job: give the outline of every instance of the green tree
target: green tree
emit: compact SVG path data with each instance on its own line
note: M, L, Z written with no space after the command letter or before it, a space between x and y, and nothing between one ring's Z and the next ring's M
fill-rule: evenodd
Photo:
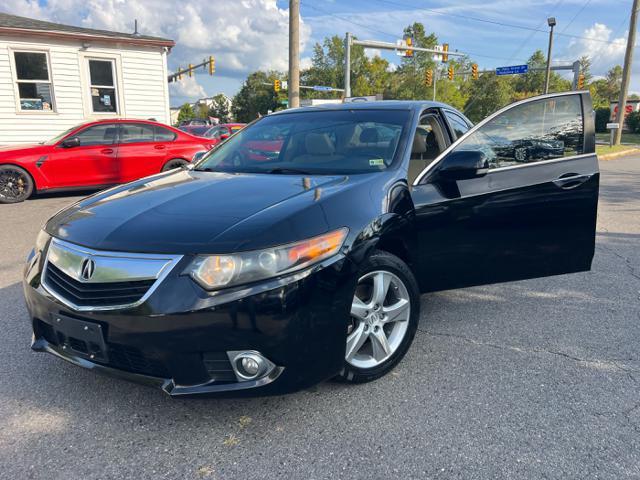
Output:
M245 81L239 92L234 96L232 108L233 114L237 121L242 122L249 122L255 119L260 115L266 115L269 110L276 111L281 105L279 102L279 95L272 89L273 81L277 78L282 79L282 74L275 72L267 72L258 71L250 74ZM285 95L281 93L283 99Z
M231 113L225 95L219 94L212 98L212 104L207 113L208 116L211 117L218 118L221 123L227 123L231 121Z
M184 103L181 107L178 114L177 121L179 125L181 122L190 120L196 117L195 116L195 115L192 105L188 103Z
M514 94L512 82L508 76L498 76L493 73L487 73L482 75L475 81L471 84L469 97L464 108L465 113L473 122L477 122L511 102Z
M584 85L587 86L592 82L593 77L591 73L591 67L592 63L590 57L586 55L583 56L578 59L580 66L580 71L584 77Z
M592 82L589 87L591 94L594 107L609 107L611 101L617 101L620 93L622 76L622 68L620 65L616 65L608 71L604 79L599 79Z

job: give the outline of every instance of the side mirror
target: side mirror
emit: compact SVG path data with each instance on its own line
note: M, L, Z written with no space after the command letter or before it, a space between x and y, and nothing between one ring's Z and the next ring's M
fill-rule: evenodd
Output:
M64 148L71 148L80 146L80 139L77 137L72 137L64 140L60 145Z
M480 151L470 151L458 150L450 153L443 159L441 167L438 172L439 176L445 180L462 180L475 178L484 176L488 173L489 167L488 161L484 152Z

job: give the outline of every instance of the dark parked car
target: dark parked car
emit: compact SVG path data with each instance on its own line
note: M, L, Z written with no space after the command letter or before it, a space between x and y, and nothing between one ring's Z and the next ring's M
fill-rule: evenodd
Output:
M271 394L292 391L334 377L346 382L367 382L388 373L406 354L418 326L421 292L463 287L589 270L593 256L599 177L593 121L589 93L571 92L533 98L512 105L472 128L467 118L447 105L431 102L366 102L284 111L259 119L210 152L195 167L160 174L90 196L51 217L40 234L25 266L24 291L33 329L33 350L48 352L85 368L156 385L171 395L226 392ZM494 151L505 143L564 131L563 124L578 120L581 142L554 159L532 158L527 164L499 158ZM253 157L247 143L277 141L277 154ZM502 132L499 142L492 140L504 115L523 119L521 127Z

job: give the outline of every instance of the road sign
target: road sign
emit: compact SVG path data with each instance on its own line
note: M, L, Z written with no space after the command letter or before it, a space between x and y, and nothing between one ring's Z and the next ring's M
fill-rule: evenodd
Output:
M432 56L434 62L441 62L442 60L442 55L438 53L436 54L434 54L433 57ZM441 52L443 49L442 45L435 45L434 48L435 51Z
M505 75L524 74L528 72L528 65L520 65L500 67L496 67L496 75Z
M324 92L333 90L333 87L327 86L314 86L311 88L315 91L324 91Z
M606 129L616 129L620 128L620 124L618 123L607 123L606 125Z

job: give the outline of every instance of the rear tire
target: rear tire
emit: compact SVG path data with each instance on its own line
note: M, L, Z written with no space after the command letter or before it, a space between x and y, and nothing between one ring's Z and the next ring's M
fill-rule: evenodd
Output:
M22 202L31 196L34 190L34 184L33 180L27 171L19 167L12 165L0 165L0 203L6 204Z
M349 328L346 334L346 348L343 369L335 380L351 383L363 383L378 379L392 370L406 354L415 336L419 319L420 297L418 286L414 276L408 266L399 257L383 251L375 251L364 263L358 273L358 282L354 292Z
M164 172L171 170L178 169L176 168L181 168L189 163L189 162L183 159L173 159L166 162L161 171Z

